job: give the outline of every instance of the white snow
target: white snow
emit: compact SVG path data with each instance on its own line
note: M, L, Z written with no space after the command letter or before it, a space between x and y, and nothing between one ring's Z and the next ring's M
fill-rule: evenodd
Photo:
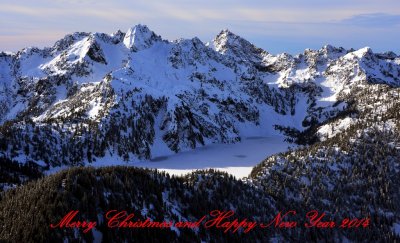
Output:
M209 97L222 101L228 98L250 105L246 107L259 113L260 119L255 122L245 121L240 123L235 117L235 107L229 109L234 114L226 115L227 122L234 122L237 133L228 131L226 141L233 140L238 136L246 138L239 144L211 144L218 139L205 139L206 146L193 150L188 150L189 146L181 146L182 153L174 154L162 139L163 133L174 128L160 129L163 114L159 114L155 123L155 139L151 147L152 161L137 161L132 153L130 162L126 162L109 152L104 158L96 158L96 162L88 165L98 166L117 165L133 165L164 170L179 175L198 169L216 168L240 177L247 176L253 166L272 154L286 150L287 146L273 126L277 124L296 128L300 130L304 129L302 122L308 114L309 100L304 93L296 93L295 114L291 115L288 109L285 115L276 113L273 106L253 101L254 97L243 91L246 86L240 77L252 78L254 71L244 64L232 65L228 54L220 55L211 51L210 47L223 52L222 44L231 44L239 51L243 51L241 42L227 31L219 43L213 42L207 47L196 38L189 40L178 40L174 42L163 41L145 26L138 25L128 30L122 43L115 43L103 40L101 34L93 33L77 41L66 50L45 58L27 48L22 59L22 73L35 80L51 71L55 74L61 74L66 71L62 64L67 64L72 67L83 62L87 65L89 74L83 77L72 76L71 81L79 85L80 92L94 92L104 83L109 82L115 93L116 103L124 99L128 91L132 91L134 87L141 90L138 96L147 94L155 98L168 97L166 112L173 114L176 108L187 102L195 115L199 115L212 125L216 122L210 118L218 116L221 111L216 103L210 101ZM324 46L324 58L316 60L316 65L310 65L309 60L302 56L293 57L287 54L273 56L269 54L262 55L263 64L276 64L279 71L272 73L257 74L271 88L285 87L293 83L302 83L313 82L322 88L322 93L317 99L316 108L322 108L326 111L341 110L341 106L331 107L341 92L366 78L363 69L367 68L364 62L368 61L369 48L364 48L346 55L341 51L336 52L332 46ZM38 122L47 117L57 118L72 113L67 104L67 87L63 85L56 87L56 98L50 109L33 120ZM79 107L92 119L98 119L99 112L107 108L99 95L95 97L86 94L85 106ZM352 117L335 122L334 131L330 125L322 126L319 131L320 135L331 137L352 124ZM26 103L20 98L7 107L5 119L10 120L27 108ZM99 54L104 54L105 62L93 61L87 53L93 45L100 49ZM2 64L0 75L10 78L10 70ZM207 115L201 114L200 106L205 107ZM200 91L204 92L208 97L198 97ZM371 74L382 73L375 70L368 70ZM221 85L212 84L213 80L218 81ZM259 135L258 139L245 139ZM177 126L172 121L168 126ZM185 99L181 99L178 95L185 95ZM382 60L382 65L387 62Z
M175 175L183 175L196 170L213 168L233 175L237 178L245 177L249 175L253 167L269 156L273 154L286 151L289 145L287 142L284 142L282 137L253 137L245 138L242 142L234 144L212 144L189 151L181 152L177 154L154 157L149 161L129 162L125 162L121 160L117 161L116 157L110 157L98 158L97 161L89 165L98 167L113 165L128 165L147 168L154 168Z
M143 25L136 25L127 31L123 41L124 45L128 48L136 48L136 50L139 50L147 48L151 39L154 34L154 33L147 28L147 26Z
M102 109L102 103L96 99L97 100L95 100L91 102L90 101L91 107L91 108L88 112L88 116L91 118L95 118Z
M320 127L317 132L321 139L324 140L327 138L331 138L335 136L337 134L342 132L348 128L356 121L356 119L348 117L345 118L337 121L331 124L327 124Z
M393 231L396 235L400 236L400 222L396 222L398 223L394 223L393 226Z
M17 102L14 107L12 107L3 120L11 120L15 118L16 118L17 115L25 109L26 109L26 104L23 102Z
M99 167L123 165L124 166L132 166L157 169L168 173L172 175L180 176L197 170L208 169L215 169L226 172L238 178L247 177L250 173L254 166L258 164L269 156L277 153L286 151L291 145L284 141L282 136L273 136L271 137L249 137L238 143L234 144L211 144L192 150L170 155L161 155L154 157L149 161L124 161L116 155L110 155L108 152L105 157L100 158L96 158L96 162L85 164L88 166ZM45 174L52 174L66 168L66 166L56 167L52 168Z
M352 52L345 56L351 55L349 56L354 55L358 57L358 58L362 58L366 53L371 52L372 52L371 48L369 47L366 47L362 48L356 51Z
M93 242L98 243L103 242L102 240L103 236L102 233L95 228L93 230L92 228L93 239L94 237Z

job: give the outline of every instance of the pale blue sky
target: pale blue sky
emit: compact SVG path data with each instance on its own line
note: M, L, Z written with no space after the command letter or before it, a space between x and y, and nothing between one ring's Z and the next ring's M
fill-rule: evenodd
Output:
M317 49L328 43L337 46L358 48L368 46L377 52L392 50L400 54L400 0L281 0L277 1L257 0L250 1L236 0L204 0L200 1L186 0L140 0L136 1L112 0L1 0L0 9L0 50L4 51L8 50L15 51L27 46L50 46L66 34L78 31L112 33L119 29L125 31L130 27L139 23L149 25L147 26L165 39L190 38L197 36L205 42L212 40L221 30L227 28L260 47L272 53L288 52L294 54L302 52L306 48Z

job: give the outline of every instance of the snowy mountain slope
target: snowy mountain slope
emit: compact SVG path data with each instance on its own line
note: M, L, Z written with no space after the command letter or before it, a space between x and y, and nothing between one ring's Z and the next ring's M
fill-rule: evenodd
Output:
M267 136L276 135L283 131L287 134L311 130L347 109L346 95L354 89L373 83L386 83L392 86L399 86L400 58L393 53L375 54L368 48L356 51L326 46L319 50L307 50L302 54L295 56L284 54L274 56L227 30L222 31L211 43L205 44L197 38L171 41L164 40L142 24L131 28L125 33L119 31L111 35L96 33L73 33L56 42L53 47L41 49L26 48L14 54L4 53L0 54L1 72L0 91L1 153L6 157L23 161L32 160L51 166L92 162L105 155L118 156L127 161L145 160L173 152L185 151L211 143L233 143L250 136Z
M394 88L384 84L374 84L353 90L345 97L349 102L349 108L347 114L343 114L328 121L318 127L317 133L321 141L315 144L269 157L253 169L249 183L261 188L275 197L284 198L288 208L303 202L306 208L311 208L323 211L335 218L347 215L346 217L370 217L372 227L362 237L366 238L379 236L379 240L392 241L399 236L397 226L400 222L399 186L400 168L400 88ZM360 241L361 234L356 231L340 232L344 233L346 238L355 241Z
M218 164L228 170L233 166L248 163L242 150L259 155L273 154L254 168L249 177L238 181L227 175L212 171L195 172L182 177L171 177L165 174L134 168L117 167L97 169L89 168L72 168L0 195L0 218L7 227L0 231L0 239L29 239L53 234L40 223L43 217L36 217L32 227L23 228L8 221L10 213L19 212L23 220L32 223L32 198L38 201L40 215L61 215L61 209L80 208L84 214L94 218L110 206L133 207L145 215L194 219L214 208L235 209L245 217L272 220L277 211L295 209L301 221L309 210L315 209L338 222L344 218L370 218L370 227L353 229L322 229L297 227L291 230L276 229L250 234L261 241L380 241L390 242L399 240L400 210L399 204L400 140L400 57L391 52L378 54L369 49L347 50L329 45L294 56L285 53L274 56L227 30L222 31L211 43L204 44L198 38L170 41L164 40L143 25L137 25L125 32L118 31L111 35L96 33L76 33L68 35L48 49L26 48L16 53L0 53L0 187L5 190L24 181L40 178L44 169L49 173L61 168L79 165L101 166L129 161L139 166L150 167L150 161L166 160L170 167L160 169L200 169ZM159 237L174 240L181 236L206 241L213 239L244 240L244 235L232 235L209 231L198 234L193 231L177 231L173 229ZM109 240L115 233L100 228L92 234L84 235L69 231L51 237L58 239L84 239L90 241L101 235ZM226 144L278 134L276 144L254 140L247 144L255 150ZM285 150L282 134L289 140L303 145L278 154L273 153ZM128 230L123 238L148 237ZM208 150L209 157L195 155L199 149ZM210 147L211 143L225 143ZM23 233L10 234L12 230ZM54 204L54 197L61 199Z

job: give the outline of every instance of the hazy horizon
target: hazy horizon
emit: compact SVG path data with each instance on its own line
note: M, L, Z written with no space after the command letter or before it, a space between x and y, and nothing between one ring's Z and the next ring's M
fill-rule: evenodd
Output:
M274 54L285 52L293 54L302 53L306 48L319 49L326 44L358 49L369 45L375 52L393 51L399 54L400 48L397 43L400 36L400 2L392 0L373 1L369 0L357 0L349 1L341 0L333 2L321 0L308 0L300 2L291 0L283 0L279 3L262 1L242 2L237 0L213 2L206 0L202 2L177 0L166 2L158 0L150 2L142 0L132 2L128 1L84 0L39 0L34 2L22 0L17 3L2 4L0 11L0 51L17 51L25 47L34 46L41 47L52 46L54 42L73 32L98 32L111 34L119 29L125 32L129 28L137 24L145 24L157 34L169 40L198 37L204 42L210 41L223 29L228 29L267 51Z

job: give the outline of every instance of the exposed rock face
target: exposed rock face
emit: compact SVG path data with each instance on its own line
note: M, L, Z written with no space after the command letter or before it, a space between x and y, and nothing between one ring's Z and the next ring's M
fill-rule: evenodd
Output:
M119 31L111 35L96 33L75 33L58 40L52 48L26 48L14 54L1 53L0 58L0 133L0 153L9 158L22 161L34 160L43 165L78 164L92 161L107 154L119 156L126 160L148 159L161 155L162 151L179 152L214 142L233 143L246 136L274 135L284 131L288 136L308 131L312 141L316 139L313 132L316 127L347 109L349 99L347 95L357 88L374 83L385 83L395 87L399 86L400 58L394 53L374 54L369 47L356 51L333 47L328 45L319 50L306 50L303 54L292 56L288 54L272 55L227 30L222 31L208 46L197 38L167 42L143 25L136 25L125 33Z

